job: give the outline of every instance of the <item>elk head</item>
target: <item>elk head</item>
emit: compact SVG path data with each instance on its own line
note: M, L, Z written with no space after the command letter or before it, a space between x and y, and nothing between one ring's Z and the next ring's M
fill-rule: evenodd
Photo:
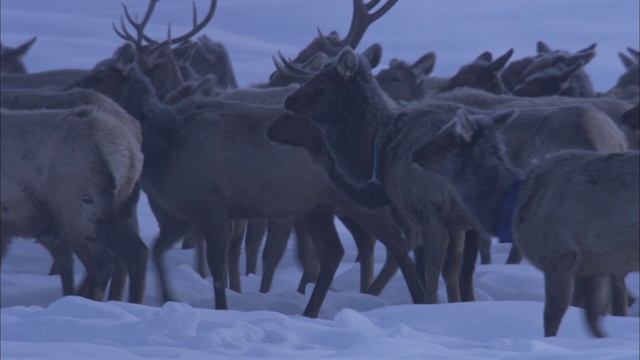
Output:
M435 65L436 55L434 52L428 52L422 56L413 64L409 64L403 61L396 59L391 60L387 69L383 69L376 75L376 79L383 91L396 100L410 101L422 98L425 94L420 82L421 78L427 76L432 72Z
M513 54L514 50L510 49L504 54L495 60L492 60L492 56L490 52L485 52L476 58L472 63L462 66L458 72L450 78L448 82L442 90L445 91L450 91L456 88L465 86L480 89L497 94L501 94L507 92L501 80L501 73L506 64Z
M0 73L7 74L11 73L22 74L27 72L26 68L23 62L23 58L37 39L37 37L33 37L32 39L21 45L15 48L6 47L0 43Z

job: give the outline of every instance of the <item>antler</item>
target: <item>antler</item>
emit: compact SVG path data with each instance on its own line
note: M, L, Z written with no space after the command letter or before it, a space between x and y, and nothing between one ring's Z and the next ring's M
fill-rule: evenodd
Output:
M138 48L142 47L142 42L143 40L150 44L157 44L157 41L144 34L144 30L155 8L156 3L160 0L150 0L148 8L142 21L138 22L132 18L126 5L122 4L125 12L125 16L132 27L136 30L137 36L134 37L126 28L123 18L121 16L121 31L117 29L115 23L113 24L113 28L119 37L127 41L133 42L136 46ZM169 23L168 34L168 40L170 40L172 44L179 44L187 41L205 27L211 20L215 12L217 4L217 0L211 0L211 4L208 12L202 22L198 23L197 18L197 9L195 4L192 0L193 10L193 28L187 33L181 36L175 38L171 38L171 26Z
M354 48L358 45L369 25L381 17L393 7L398 0L389 0L376 11L372 13L368 13L382 0L372 0L365 5L364 0L353 0L354 9L352 17L351 26L347 35L338 45L333 45L329 42L318 28L319 37L322 39L325 48L325 52L330 55L337 55L341 49L347 46Z
M302 65L298 65L288 60L279 51L279 60L273 56L273 61L278 73L293 82L304 82L311 78L318 70L307 69L307 67L312 65L318 60L323 62L326 61L326 54L320 53L315 55Z
M126 41L132 41L138 49L142 46L143 39L151 44L156 44L157 42L145 35L144 30L155 8L155 6L158 0L150 0L148 7L142 21L138 23L131 16L126 5L123 3L122 5L124 9L126 18L134 29L136 30L137 36L135 37L127 30L122 17L120 19L122 32L117 29L115 23L112 24L113 28L117 35Z
M174 38L170 38L170 29L169 32L169 40L174 44L182 43L188 40L199 32L209 23L213 16L215 12L217 5L217 0L211 0L211 4L208 12L202 22L198 23L197 18L197 9L195 4L192 0L193 8L193 26L192 30L181 36Z

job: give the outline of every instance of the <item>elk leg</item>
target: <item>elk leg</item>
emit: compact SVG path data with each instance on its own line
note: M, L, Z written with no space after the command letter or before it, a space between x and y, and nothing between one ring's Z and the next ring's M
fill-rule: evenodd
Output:
M351 233L357 247L361 273L360 284L360 293L366 293L370 287L373 281L374 267L374 251L375 239L355 220L349 217L343 216L338 217L350 233Z
M215 300L215 309L223 310L228 309L226 294L226 289L224 284L228 267L227 261L231 234L230 221L224 216L214 216L206 216L203 220L202 228L205 236L207 258L210 271L212 275Z
M206 261L206 257L204 244L205 240L201 230L199 226L193 229L186 234L183 238L182 245L181 249L194 249L194 256L195 270L202 278L206 278L210 275Z
M506 264L518 264L520 263L522 259L522 255L520 251L515 244L512 244L511 248L506 261Z
M424 271L426 275L426 304L436 304L439 281L442 270L447 249L448 239L448 231L440 224L430 223L430 226L423 228L423 241Z
M560 323L571 301L571 295L573 291L574 277L571 273L564 271L545 271L544 277L545 279L545 288L544 325L544 337L556 336L559 328Z
M253 274L257 274L257 266L260 247L267 230L267 222L263 220L249 220L247 224L245 239L246 267L246 275Z
M267 235L262 256L263 273L261 281L260 292L265 293L269 292L271 289L276 269L283 256L287 246L292 228L292 223L288 220L269 220L267 226Z
M611 296L611 277L606 275L600 275L598 276L593 276L585 277L585 313L588 326L594 336L598 338L606 337L600 326L600 317L606 312Z
M38 242L42 244L46 248L53 258L53 263L52 268L55 267L60 276L64 296L72 295L76 295L73 264L74 260L72 251L66 245L61 243L59 240L51 238L47 238L45 239L39 239Z
M367 293L372 295L379 296L383 290L386 286L391 280L396 273L399 267L398 263L395 258L395 256L389 248L387 248L387 254L384 265L379 273L368 289ZM413 267L413 264L410 266Z
M172 295L168 285L163 257L164 253L168 250L188 232L194 228L193 224L184 221L171 216L155 205L155 202L149 197L149 203L153 211L159 226L160 232L152 247L152 257L159 280L160 291L163 303L176 299Z
M427 282L425 270L424 246L420 245L415 247L413 251L414 258L415 264L415 269L418 275L419 280L422 285L426 291L426 286Z
M483 265L492 263L491 256L491 249L492 241L491 236L483 232L479 232L478 236L479 238L479 245L480 263Z
M446 254L443 266L442 275L446 285L448 300L449 303L460 302L460 285L459 281L462 262L462 257L465 241L465 230L449 230L448 235L449 240L446 251Z
M461 301L465 302L470 301L475 301L473 276L479 251L478 250L481 246L483 237L487 237L476 229L465 231L465 237L462 264L459 277L460 293Z
M108 301L122 301L124 294L124 290L126 286L126 282L128 273L125 265L123 261L118 256L114 256L113 259L114 265L114 269L109 287Z
M228 274L229 288L234 291L241 293L242 291L241 287L240 260L242 249L242 245L247 224L247 220L234 220L232 223L232 229L229 252L228 269Z
M146 279L148 260L148 249L146 245L139 236L135 226L129 221L124 220L113 224L107 229L106 237L109 248L121 262L120 269L117 265L113 275L116 282L121 281L121 289L114 288L114 280L112 280L112 285L111 290L116 292L112 295L117 297L113 300L121 300L124 286L124 279L128 273L130 281L129 286L129 302L141 304L143 300L146 287ZM110 291L110 300L112 296Z
M113 270L113 261L111 253L99 238L93 238L83 235L77 236L63 236L69 240L70 247L84 265L87 271L87 280L86 278L87 288L86 297L93 300L103 301L107 285L111 277Z
M304 216L304 221L308 228L312 240L317 250L320 261L320 271L309 301L302 315L312 318L317 318L322 304L332 282L336 271L341 260L344 255L344 250L341 243L333 221L333 213L329 208L322 206L317 206L314 210Z
M317 250L313 243L306 225L303 220L296 220L294 224L297 258L303 269L303 274L298 285L297 292L304 295L306 292L306 286L311 283L315 284L318 278L320 267Z
M401 270L411 296L414 303L424 303L424 288L420 281L418 274L414 265L409 255L409 247L414 243L415 237L411 235L414 228L409 226L401 215L396 210L395 214L392 208L390 211L373 216L369 215L354 213L354 216L358 216L357 221L361 224L386 247L388 256L383 270L369 288L369 294L375 294L381 292L384 287L393 275L396 264ZM406 235L410 238L402 236L401 231ZM388 275L388 279L384 277Z
M625 277L622 275L611 275L612 289L611 312L613 316L627 316L628 300L629 297L627 291L625 281Z

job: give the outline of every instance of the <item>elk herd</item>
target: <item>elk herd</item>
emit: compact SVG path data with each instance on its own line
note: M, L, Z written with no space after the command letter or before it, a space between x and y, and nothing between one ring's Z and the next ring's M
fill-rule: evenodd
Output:
M540 40L536 55L513 60L513 48L496 58L486 51L448 78L430 77L437 55L430 51L414 62L395 59L374 75L383 55L380 44L355 52L368 27L392 8L398 0L353 0L352 24L347 36L321 33L291 61L281 54L274 58L275 71L255 86L239 89L224 45L205 36L192 40L212 20L218 1L212 0L202 21L193 7L193 28L185 34L159 41L144 34L158 0L150 0L145 16L137 22L124 5L124 19L113 30L126 42L91 70L65 69L28 74L22 60L37 38L15 48L1 46L1 257L6 255L14 238L33 238L50 252L65 295L80 295L96 300L122 300L128 283L129 302L143 302L149 254L158 277L163 301L176 299L167 277L164 253L182 240L182 247L197 247L201 274L213 276L215 309L227 309L226 288L241 292L239 259L244 241L248 273L255 273L259 247L265 234L261 291L268 292L290 236L294 232L304 272L298 290L315 283L303 315L316 318L344 252L334 221L336 216L350 232L358 250L361 274L360 291L378 296L399 268L414 303L436 304L439 277L445 281L448 302L474 301L473 275L478 254L482 264L490 263L491 236L513 243L508 263L517 264L523 257L545 274L544 336L555 336L569 304L584 307L590 333L605 337L598 318L607 313L624 316L635 295L626 293L625 274L640 270L639 202L639 149L640 55L632 47L619 54L624 70L613 89L596 93L584 68L595 56L596 43L576 52L554 50ZM139 236L136 205L143 190L160 228L150 250ZM386 247L387 259L378 276L374 274L373 251L376 239ZM73 269L74 254L86 268L86 277L76 289Z

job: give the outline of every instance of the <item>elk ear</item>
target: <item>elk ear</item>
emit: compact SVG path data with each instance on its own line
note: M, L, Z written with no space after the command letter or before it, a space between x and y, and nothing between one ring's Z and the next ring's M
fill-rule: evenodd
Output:
M594 50L596 48L597 44L598 43L593 43L587 47L576 52L577 53L581 53L590 52Z
M116 60L115 66L121 71L123 75L127 75L131 68L136 65L137 57L136 50L134 44L129 41L116 50L114 57Z
M511 49L490 64L489 69L491 71L494 73L497 73L503 69L513 54L515 50Z
M637 62L640 61L640 53L639 51L634 49L630 47L627 47L627 49L632 56L634 57Z
M411 70L414 75L418 78L422 77L427 76L433 71L435 64L436 58L436 54L433 52L429 52L422 56L411 66Z
M625 68L627 69L634 65L636 62L625 54L621 52L618 53L618 54Z
M596 52L594 51L590 51L588 52L583 52L575 54L568 59L568 64L573 64L581 61L586 65L596 56Z
M477 125L475 122L467 112L465 109L458 110L454 119L454 133L462 138L465 142L469 143L473 138L474 133L477 129Z
M28 51L35 42L37 40L37 36L35 37L34 37L30 40L14 49L13 51L13 55L17 58L21 58L25 56Z
M372 69L378 66L381 60L382 54L382 48L380 44L376 43L375 43L369 47L362 52L362 54L368 61Z
M567 68L562 70L558 76L558 77L561 81L562 82L568 82L573 76L577 74L577 72L583 68L585 64L583 61L578 61L578 62Z
M345 47L339 52L337 59L337 69L344 79L348 79L357 71L358 65L358 59L356 53L349 47Z
M494 125L498 129L502 128L502 126L514 118L519 114L519 111L515 109L511 109L507 110L492 114L490 117Z
M491 62L492 60L492 56L491 52L487 51L485 51L477 57L474 61L475 62Z
M544 42L542 41L538 41L536 46L538 55L539 54L547 53L551 53L552 51L550 47Z

